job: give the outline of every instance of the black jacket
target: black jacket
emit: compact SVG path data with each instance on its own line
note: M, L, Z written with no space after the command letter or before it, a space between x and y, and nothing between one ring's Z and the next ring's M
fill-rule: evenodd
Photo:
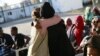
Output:
M25 35L21 34L17 34L15 37L15 40L17 44L18 48L22 48L24 46L25 42L24 37L25 39Z
M13 43L14 44L13 40L9 34L7 34L3 33L2 37L1 36L0 38L2 38L2 43L3 42L4 42L6 46L12 47Z
M48 27L48 42L49 48L50 56L75 56L75 53L73 48L70 42L70 41L67 36L66 32L66 28L64 24L64 22L62 19L58 24Z

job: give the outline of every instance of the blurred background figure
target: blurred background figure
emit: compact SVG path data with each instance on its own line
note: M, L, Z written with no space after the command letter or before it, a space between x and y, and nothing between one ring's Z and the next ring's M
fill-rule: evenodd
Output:
M83 35L84 23L82 16L77 16L77 18L75 22L77 22L75 24L75 28L74 32L76 41L76 44L79 46L83 38Z
M29 37L23 34L19 33L18 32L18 28L16 27L12 27L11 30L11 34L13 37L13 39L16 45L16 48L21 48L25 46L29 43L30 39ZM25 40L26 38L26 42Z
M98 16L99 18L100 14L100 11L98 7L94 7L92 10L93 16Z
M27 36L23 34L19 33L18 32L18 28L17 27L13 27L12 26L11 31L12 38L14 42L14 46L13 47L14 49L18 49L21 48L26 47L30 40L31 39ZM27 56L27 51L29 50L26 49L21 51L20 50L19 55L22 56Z
M11 50L12 46L14 43L10 35L3 32L3 30L1 26L0 29L0 55L3 56L5 54L9 56L14 55L10 53L12 53Z
M4 43L4 47L5 46L8 48L12 48L12 46L14 43L10 35L3 32L3 30L1 26L0 29L0 41L1 43L0 44Z
M75 47L76 42L74 34L75 26L75 24L73 24L71 19L69 17L66 22L66 27L67 35L70 40L73 47Z
M86 55L84 56L100 56L100 35L96 35L92 37L91 38L88 42L86 48L86 54L85 52Z
M86 7L85 10L85 14L84 15L85 21L89 21L87 22L91 23L93 16L93 14L91 10L93 9L90 7Z
M66 29L68 37L69 39L71 29L73 24L72 25L72 21L69 17L66 21Z

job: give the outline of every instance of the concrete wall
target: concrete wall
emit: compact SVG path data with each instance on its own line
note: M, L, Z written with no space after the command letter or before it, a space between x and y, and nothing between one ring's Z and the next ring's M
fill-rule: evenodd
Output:
M18 8L18 9L6 10L4 12L5 20L8 21L18 19L24 17L25 17L25 12L24 14L23 8Z

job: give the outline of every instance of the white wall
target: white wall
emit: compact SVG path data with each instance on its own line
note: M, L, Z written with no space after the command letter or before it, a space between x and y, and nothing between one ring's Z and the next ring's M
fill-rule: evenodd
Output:
M26 7L25 8L26 16L30 16L31 15L30 6Z
M23 9L21 8L16 9L8 10L4 11L5 20L8 21L18 19L22 17L25 17L25 15L24 11L20 11ZM11 15L7 14L10 12L13 14Z
M43 4L37 4L33 5L30 6L26 7L25 8L26 16L31 16L31 13L33 9L41 6Z
M69 11L75 9L82 8L83 7L82 2L82 0L52 0L52 4L56 12L64 12Z

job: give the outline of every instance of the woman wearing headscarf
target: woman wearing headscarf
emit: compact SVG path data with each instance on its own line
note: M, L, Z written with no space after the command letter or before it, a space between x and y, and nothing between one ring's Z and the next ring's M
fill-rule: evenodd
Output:
M74 46L75 42L75 39L74 34L75 24L73 24L71 19L69 17L66 22L66 27L67 35L70 40L73 47L76 47Z
M89 21L87 22L91 23L93 17L93 13L91 11L91 7L86 7L84 17L85 17L85 21Z
M43 25L45 24L46 28L47 27L48 35L48 43L50 56L75 56L75 53L73 48L70 42L70 41L67 36L66 32L66 28L64 23L65 22L61 19L62 18L57 15L55 15L55 11L53 7L47 2L45 2L41 8L41 9L40 13L42 18L43 18L43 21L40 22L42 26ZM50 25L48 27L46 25Z
M83 35L84 23L82 16L77 16L76 23L75 24L75 28L74 32L77 45L79 46L81 41L82 41Z
M72 29L72 21L69 17L66 21L66 29L68 38L69 38L71 27Z

